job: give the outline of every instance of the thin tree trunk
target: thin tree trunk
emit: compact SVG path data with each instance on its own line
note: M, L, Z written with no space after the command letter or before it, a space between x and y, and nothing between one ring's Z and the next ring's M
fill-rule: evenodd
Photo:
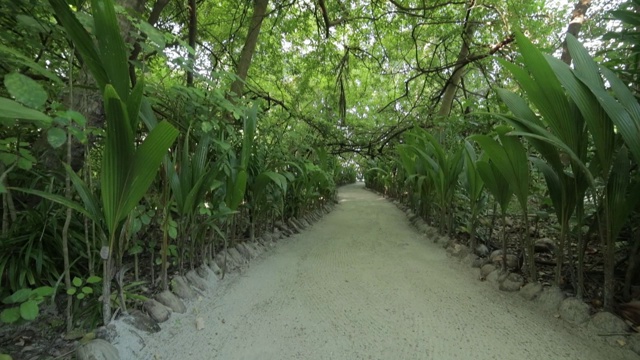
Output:
M254 0L253 14L248 31L248 34L240 55L236 70L237 79L231 84L231 91L238 96L242 95L245 80L246 80L248 72L257 44L262 23L265 16L269 0Z
M437 114L437 117L445 117L450 114L454 98L463 75L465 65L467 64L466 60L469 55L470 51L469 45L474 31L473 27L469 20L472 8L475 4L475 0L470 0L466 10L466 14L462 36L462 43L453 72L447 84L443 94L440 107Z
M577 37L580 31L582 26L586 19L586 13L591 4L591 0L578 0L571 15L571 19L568 26L566 33ZM567 64L571 64L572 60L571 55L569 52L566 40L566 37L563 43L563 49L561 57L561 60Z
M192 87L193 86L196 55L197 25L197 19L196 0L189 0L189 15L188 38L188 42L190 47L192 51L188 55L189 63L189 67L187 73L187 78L186 82L188 87Z
M72 287L70 275L70 264L68 240L68 235L70 224L72 217L72 209L67 207L66 216L62 231L62 245L63 259L64 273L65 287L67 291ZM66 323L66 328L67 332L71 331L73 327L72 309L73 303L73 295L67 295L67 305L65 313ZM67 173L65 177L65 198L71 199L71 184L70 177ZM70 163L72 158L72 141L70 133L67 137L67 162Z

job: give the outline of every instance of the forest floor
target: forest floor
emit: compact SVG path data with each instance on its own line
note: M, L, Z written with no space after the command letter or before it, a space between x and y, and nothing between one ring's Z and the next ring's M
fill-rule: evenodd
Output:
M594 334L589 334L539 310L535 305L514 294L501 292L478 279L477 268L472 271L447 255L442 248L418 233L399 209L381 196L365 190L361 183L342 187L339 192L340 205L306 231L283 240L271 251L253 261L242 272L229 274L203 297L191 303L186 315L177 314L161 325L164 330L155 334L139 334L144 344L143 354L150 359L506 359L637 359L637 355L608 345ZM204 330L196 330L196 317L204 321ZM119 345L122 359L131 358Z

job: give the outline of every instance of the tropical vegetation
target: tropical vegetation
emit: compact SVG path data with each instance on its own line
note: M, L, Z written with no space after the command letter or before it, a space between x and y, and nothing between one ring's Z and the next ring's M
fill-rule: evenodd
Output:
M640 296L640 174L640 106L638 102L640 1L599 1L595 0L503 2L494 0L436 1L293 1L0 0L0 187L2 218L0 233L0 298L4 299L0 320L5 323L34 320L42 304L51 303L63 310L65 331L110 323L115 314L137 307L151 294L169 288L170 277L209 262L220 251L273 230L277 223L305 216L335 200L337 187L364 178L367 187L399 199L444 234L477 249L501 250L519 257L519 270L528 280L552 283L607 310ZM550 254L539 254L540 239L551 239Z

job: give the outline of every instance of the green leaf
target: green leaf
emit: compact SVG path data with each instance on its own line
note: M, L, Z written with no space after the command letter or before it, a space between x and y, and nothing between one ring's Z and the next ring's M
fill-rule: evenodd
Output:
M177 229L176 227L169 227L168 232L169 235L171 239L176 239L178 234Z
M13 308L5 309L1 312L0 313L0 322L1 322L9 324L13 323L17 321L21 318L20 310L17 306Z
M20 188L16 188L10 187L9 189L18 191L30 194L39 196L46 199L57 203L70 208L83 214L95 221L99 221L99 219L94 218L92 214L88 211L81 205L60 195L52 194L51 193L37 190Z
M30 300L21 304L19 309L21 317L26 320L30 321L35 320L39 313L38 303L32 300Z
M143 21L140 24L140 30L146 34L148 39L156 44L159 48L163 48L167 45L164 39L164 35L158 30L147 22Z
M66 0L49 0L50 3L57 17L66 31L67 35L71 40L75 47L82 57L83 61L87 66L91 72L99 86L100 90L103 91L104 87L109 83L109 79L102 63L101 58L96 49L92 38L70 9L69 5ZM106 56L105 59L111 59Z
M47 139L49 143L54 149L60 147L66 143L67 139L67 135L65 131L63 129L55 127L51 127L47 132Z
M50 117L39 111L27 108L15 101L6 98L0 97L0 112L4 118L26 120L37 121L41 122L46 125L51 123L52 119Z
M248 173L244 170L240 170L237 175L235 183L233 184L231 201L228 207L233 210L237 210L238 207L244 198L246 188Z
M81 300L85 298L87 296L83 293L78 293L76 297L77 297L78 300Z
M4 54L3 60L13 62L25 66L29 68L35 72L40 74L46 77L50 80L54 82L58 85L64 85L58 76L41 65L35 62L30 58L20 53L14 49L1 44L0 45L0 53Z
M82 290L81 288L82 293L89 295L87 294L93 294L94 292L93 288L89 287L85 287L87 286L83 287L82 286Z
M101 277L95 276L90 276L86 281L86 283L90 284L94 284L98 283L102 281Z
M160 165L163 159L179 134L178 130L166 121L162 121L150 132L134 154L125 185L122 204L119 211L120 220L124 219L128 214L139 202L147 191L156 176Z
M77 291L77 288L72 287L68 289L66 293L71 296L75 295Z
M124 103L128 103L130 89L130 85L127 49L122 38L114 6L113 0L91 0L91 8L95 24L96 38L101 59L108 59L102 63L110 84L112 84L120 98Z
M116 91L111 85L107 85L105 89L104 98L107 121L106 137L102 159L101 186L101 194L104 216L109 234L114 235L119 222L126 214L122 215L121 208L128 191L126 184L128 174L131 169L131 163L134 153L133 134L124 105Z
M33 290L26 288L23 289L20 289L11 295L2 300L4 304L14 304L21 303L29 299L30 296Z
M41 286L43 287L39 287L33 290L33 293L37 294L38 296L45 297L53 295L54 291L52 287L48 286Z
M40 84L28 77L19 73L5 74L4 83L9 93L17 101L30 108L42 108L48 98L48 94Z
M74 277L72 281L73 286L78 287L80 287L81 286L83 282L82 279L78 278L79 277Z

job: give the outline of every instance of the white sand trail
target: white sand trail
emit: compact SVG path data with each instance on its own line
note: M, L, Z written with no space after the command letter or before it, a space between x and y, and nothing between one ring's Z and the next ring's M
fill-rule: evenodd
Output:
M639 359L629 351L612 348L599 339L582 336L579 329L574 329L552 316L543 313L517 295L503 293L478 280L472 271L447 256L444 250L426 239L411 227L404 214L389 202L356 184L340 188L340 204L320 221L302 233L281 241L277 247L254 261L240 274L231 274L204 298L191 304L187 315L174 314L159 334L141 335L145 344L144 357L159 359L441 359L565 359L590 360ZM195 331L195 317L204 318L205 330Z

